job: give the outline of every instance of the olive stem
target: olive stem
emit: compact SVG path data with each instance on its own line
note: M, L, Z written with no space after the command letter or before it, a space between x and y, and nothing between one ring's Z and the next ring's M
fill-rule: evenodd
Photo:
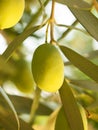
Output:
M48 43L48 36L49 26L49 22L48 22L46 30L45 42L46 43Z
M55 20L54 17L54 10L55 4L55 0L52 0L52 7L50 19L50 31L51 41L50 39L51 43L50 41L51 44L53 42L54 43L53 41L55 41L54 38L54 29L53 31L54 27Z
M37 86L34 94L34 99L31 107L30 118L29 123L32 124L34 120L34 117L36 113L37 109L39 105L40 95L41 91Z

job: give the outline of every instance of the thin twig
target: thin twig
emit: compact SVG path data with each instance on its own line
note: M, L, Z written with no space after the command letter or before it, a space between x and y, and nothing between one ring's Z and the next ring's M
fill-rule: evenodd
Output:
M81 29L71 25L58 24L56 22L57 27L58 26L67 28L71 30L73 29L84 33L87 35L89 35L86 31Z
M48 43L48 36L49 26L49 22L48 22L46 30L45 41L45 43Z
M73 28L68 28L58 40L59 43L60 41L61 40L67 36L72 29ZM75 20L71 26L73 26L73 27L77 25L78 21L79 20Z

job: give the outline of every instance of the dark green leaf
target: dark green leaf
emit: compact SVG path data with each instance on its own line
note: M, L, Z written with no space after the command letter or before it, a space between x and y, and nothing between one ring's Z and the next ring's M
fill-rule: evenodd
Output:
M6 110L5 111L4 110L2 114L0 110L0 130L18 130L17 127L17 125L15 121L16 121L11 113ZM34 129L30 127L32 126L28 126L30 125L28 124L22 120L21 119L19 120L20 124L20 130L32 130ZM1 107L0 106L0 108L1 108Z
M56 119L55 130L61 130L59 129L64 130L71 130L69 126L69 124L66 118L63 107L61 107L61 109L59 111Z
M59 3L67 5L69 7L71 7L76 9L79 8L77 9L82 9L82 10L87 8L87 9L91 7L92 6L82 0L56 0L56 2L60 2Z
M87 56L86 57L84 57L90 60L94 60L92 59L98 58L98 50L94 50L86 54L83 54ZM68 62L63 63L67 66L68 65L72 65L72 63L68 61Z
M20 118L20 130L34 130L31 126L22 120Z
M81 115L75 99L73 94L71 90L69 85L68 85L66 81L65 80L62 86L59 91L60 93L61 100L63 105L65 116L69 124L70 130L84 130L84 128Z
M98 66L94 64L90 61L82 56L71 49L67 47L63 46L60 46L61 49L65 56L66 57L70 60L70 62L74 65L84 73L91 78L97 82L98 82Z
M8 104L2 96L0 93L0 128L4 128L6 130L17 130L17 123L14 115ZM28 113L29 115L31 107L32 103L32 99L24 97L19 96L9 95L9 97L13 104L18 114ZM37 111L38 116L40 113L40 115L44 114L42 115L47 115L51 114L52 110L45 105L44 104L40 104ZM20 124L20 128L22 128L19 130L32 130L32 129L28 124L23 121L24 120L19 119Z
M18 114L22 114L25 113L29 114L31 109L31 107L33 100L29 98L20 96L13 95L9 95L9 97L15 108ZM37 112L38 115L44 114L42 115L47 115L51 114L53 110L47 106L41 103L40 102ZM0 97L0 103L2 107L4 103L5 102L4 98L2 98L1 94ZM5 106L4 104L5 108L6 110L7 108L6 104Z
M19 120L19 126L18 125L17 122L15 114L13 109L11 105L9 100L7 99L6 98L2 92L0 94L0 129L9 130L18 130L18 128L20 126L20 130L33 130L29 125L20 119L18 117Z

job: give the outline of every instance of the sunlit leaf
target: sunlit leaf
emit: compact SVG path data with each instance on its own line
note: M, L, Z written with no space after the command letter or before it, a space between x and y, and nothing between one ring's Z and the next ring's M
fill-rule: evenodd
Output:
M64 81L64 82L60 90L59 89L61 99L63 106L64 111L67 121L68 121L70 130L84 130L84 128L81 115L75 99L73 94L71 90L69 85L68 85L66 81Z
M84 127L84 130L88 130L88 123L86 110L83 108L81 104L78 104L81 115Z
M91 78L97 82L98 82L98 66L94 64L90 61L82 56L71 49L67 47L63 46L60 46L61 49L65 56L66 57L70 60L70 62L74 65L84 73Z
M43 130L56 130L55 127L56 119L59 111L61 107L58 107L57 109L52 112L52 114L50 114L50 115Z

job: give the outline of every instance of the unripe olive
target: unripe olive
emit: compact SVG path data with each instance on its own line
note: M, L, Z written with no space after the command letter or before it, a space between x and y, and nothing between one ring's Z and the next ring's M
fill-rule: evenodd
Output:
M0 0L0 29L2 29L9 28L13 26L17 23L18 23L18 22L20 19L22 17L25 5L25 0Z
M30 94L34 92L35 83L33 78L31 74L28 69L28 68L23 71L24 72L18 73L20 74L15 77L17 78L15 83L15 80L14 82L16 86L19 91L26 94Z
M31 69L28 62L24 59L23 55L24 54L20 52L21 55L18 55L21 57L15 58L11 58L10 61L11 65L14 65L11 67L14 67L14 72L9 78L7 75L7 81L8 79L10 80L14 83L17 89L21 92L25 94L30 94L34 92L34 89L36 85L34 81L34 78L32 76Z
M35 82L40 89L50 92L56 92L61 86L63 82L64 78L64 65L61 55L56 46L55 46L51 44L46 43L41 45L35 50L32 61L32 72Z

